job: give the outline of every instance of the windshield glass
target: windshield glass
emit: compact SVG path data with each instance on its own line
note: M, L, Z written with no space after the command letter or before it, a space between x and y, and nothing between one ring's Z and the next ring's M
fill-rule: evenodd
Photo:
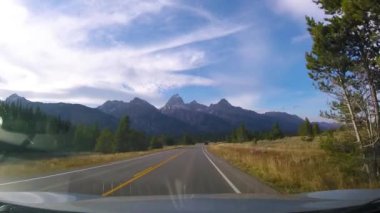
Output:
M0 8L0 193L12 192L47 192L108 198L125 196L129 197L197 195L248 195L288 196L301 193L348 189L378 189L380 185L380 109L379 105L380 77L380 5L377 0L271 0L267 1L223 0L198 1L153 0L99 1L1 0ZM322 193L321 198L330 199Z

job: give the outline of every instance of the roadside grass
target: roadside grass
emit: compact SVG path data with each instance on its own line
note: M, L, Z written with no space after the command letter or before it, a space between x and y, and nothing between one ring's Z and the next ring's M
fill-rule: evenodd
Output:
M338 189L367 188L376 188L380 187L380 183L369 184L368 179L362 170L360 160L357 156L353 156L348 154L332 154L321 149L317 138L312 142L301 141L301 137L288 137L273 141L264 141L228 144L226 143L208 144L208 150L216 155L221 157L237 167L251 175L255 176L282 193L294 193L316 191Z
M94 153L92 154L84 154L72 155L65 157L54 157L46 159L32 160L21 160L17 162L7 163L0 163L0 180L3 179L15 178L28 177L35 175L39 175L48 174L54 172L58 172L67 170L99 165L132 158L141 156L165 150L173 149L181 146L169 146L161 149L156 149L144 151L128 152L123 153L107 154Z

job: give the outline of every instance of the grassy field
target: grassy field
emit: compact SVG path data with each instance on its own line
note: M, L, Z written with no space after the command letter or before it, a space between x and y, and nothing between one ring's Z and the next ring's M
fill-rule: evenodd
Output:
M172 149L177 147L166 147L162 149L157 149L145 151L131 152L111 154L90 154L74 155L66 157L60 157L45 159L25 161L22 161L14 163L4 163L0 164L0 179L4 178L21 177L27 177L33 175L40 175L53 172L57 172L61 171L89 166L93 166L107 163L115 161L123 160L149 154L167 149Z
M209 151L225 159L242 170L261 179L264 182L281 192L286 193L293 193L337 189L362 188L376 188L380 187L380 183L369 185L367 176L362 172L360 160L356 157L346 154L332 154L321 149L318 140L311 142L302 141L300 137L289 137L273 141L260 141L256 144L251 142L235 144L228 144L224 143L212 144L208 146Z

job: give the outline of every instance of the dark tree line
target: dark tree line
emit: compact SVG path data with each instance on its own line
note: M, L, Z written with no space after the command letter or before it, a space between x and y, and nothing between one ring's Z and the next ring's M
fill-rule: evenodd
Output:
M0 103L0 115L2 118L2 128L6 130L11 131L29 134L35 134L39 133L44 134L44 133L53 134L60 134L66 133L70 130L71 126L70 122L65 121L59 118L49 116L41 112L40 108L27 108L23 107L19 104L13 104Z
M282 131L281 130L280 125L276 122L273 126L271 130L272 131L262 132L252 132L247 129L243 124L241 125L232 132L227 138L229 142L239 142L254 141L266 139L269 140L274 140L279 139L284 137L284 135Z
M179 144L188 145L193 144L201 138L185 134L180 137L172 137L164 135L152 136L148 136L141 132L135 130L131 128L129 117L124 117L120 119L118 126L116 130L102 129L95 125L73 125L69 122L56 117L47 115L38 108L27 107L16 103L9 104L2 102L0 105L0 116L2 120L2 128L7 131L27 134L32 138L38 134L45 134L53 137L57 146L57 151L73 151L82 152L95 151L105 153L113 153L120 152L137 151L160 148L164 146L179 145Z
M43 134L47 134L55 137L57 144L57 150L63 151L89 152L93 151L105 153L112 153L144 150L161 148L165 146L180 145L191 145L198 142L213 141L219 141L227 139L225 134L211 134L195 135L185 134L176 137L164 135L147 135L132 128L128 117L121 118L117 127L115 130L106 129L102 129L95 125L73 125L69 122L52 116L47 115L38 108L30 108L15 104L9 104L1 103L0 114L3 120L2 128L9 131L23 133L30 135ZM252 132L248 130L242 125L235 129L231 134L227 136L228 141L233 142L255 141L263 139L275 140L284 137L284 135L278 123L275 123L270 131L264 132Z
M195 141L193 137L189 135L184 135L179 138L172 137L164 135L154 136L147 136L141 132L136 131L130 128L130 122L128 117L123 117L120 121L118 127L115 132L107 129L102 130L99 136L96 140L95 151L105 153L125 152L130 151L138 151L150 149L156 149L161 148L165 146L180 145L191 145L195 143Z

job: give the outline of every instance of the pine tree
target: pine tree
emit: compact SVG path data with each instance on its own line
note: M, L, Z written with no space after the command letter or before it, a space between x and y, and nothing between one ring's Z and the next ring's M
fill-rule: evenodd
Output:
M151 139L150 143L150 147L151 149L155 149L162 148L163 146L162 136L161 138L156 136L153 136Z
M129 136L130 130L129 118L126 116L120 119L118 127L115 134L115 142L114 151L117 152L121 152L130 151L131 147L130 146Z
M170 146L172 146L176 144L176 140L175 140L171 137L166 136L165 139L165 145Z
M129 151L138 151L145 150L149 148L149 141L144 134L144 133L136 131L131 129L129 132L128 138L129 144Z
M110 153L113 152L115 144L114 141L114 137L113 133L109 130L107 129L103 129L105 130L102 130L99 136L96 141L95 151L98 152L106 153Z
M235 130L232 137L233 142L244 142L249 140L249 133L244 124L242 124L236 129Z
M314 137L315 136L319 135L321 131L320 130L319 125L317 123L313 123L312 128L312 132Z
M186 145L191 145L195 144L195 142L191 136L186 134L184 135L183 136L181 140L181 144Z
M305 118L305 121L300 125L299 130L299 135L302 136L308 136L312 137L313 135L312 125L311 124L308 118Z
M94 150L96 144L96 140L99 134L99 130L97 126L96 125L90 126L83 125L79 125L75 127L75 132L73 141L75 148L76 151L90 151Z
M281 130L280 127L279 123L277 122L273 125L271 133L271 137L272 139L276 139L283 138L284 136L284 135Z

